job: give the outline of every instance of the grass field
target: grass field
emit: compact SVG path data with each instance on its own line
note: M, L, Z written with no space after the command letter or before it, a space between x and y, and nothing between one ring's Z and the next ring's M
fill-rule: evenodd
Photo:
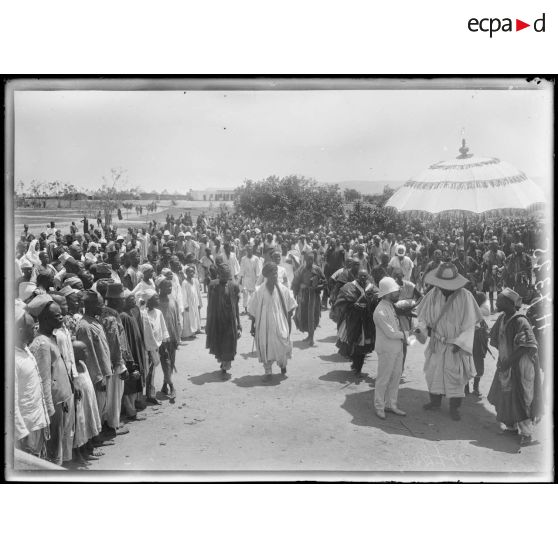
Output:
M73 201L71 207L65 207L57 208L57 200L48 200L46 208L16 208L14 212L14 224L16 236L20 233L25 223L29 226L29 230L33 235L44 231L50 221L55 221L57 227L61 229L63 233L67 233L73 220L81 231L82 226L80 222L85 214L91 223L95 224L98 208L97 202L91 201ZM177 200L177 205L171 205L171 201L167 200L157 202L157 211L153 213L147 213L144 207L154 200L142 200L141 204L144 208L143 215L138 215L134 209L129 211L122 209L123 220L119 221L115 211L112 224L117 226L119 230L134 226L141 226L153 220L163 222L168 214L176 216L189 211L194 221L202 213L210 215L218 211L221 202L210 205L210 202L198 201ZM227 206L232 207L232 202L224 202Z

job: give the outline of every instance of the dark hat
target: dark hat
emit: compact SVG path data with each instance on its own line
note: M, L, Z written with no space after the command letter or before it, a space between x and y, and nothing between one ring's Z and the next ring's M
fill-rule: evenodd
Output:
M27 312L32 316L36 318L52 303L54 302L53 298L47 294L40 294L33 298L27 305Z
M105 297L107 299L113 299L124 298L124 286L120 283L110 283L107 285L107 289Z
M273 262L267 262L263 267L262 271L262 275L267 278L278 271L278 265Z
M110 265L105 263L100 263L91 267L91 271L96 279L103 278L110 278L112 275L112 269Z
M84 300L85 306L94 302L98 302L102 304L103 300L99 293L95 291L90 289L91 290L86 290L84 296Z

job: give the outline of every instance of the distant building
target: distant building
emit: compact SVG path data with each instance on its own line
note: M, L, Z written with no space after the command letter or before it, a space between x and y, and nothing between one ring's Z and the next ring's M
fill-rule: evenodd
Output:
M217 189L195 190L189 189L189 196L192 201L208 201L217 202L230 201L234 201L236 197L235 190L225 189Z

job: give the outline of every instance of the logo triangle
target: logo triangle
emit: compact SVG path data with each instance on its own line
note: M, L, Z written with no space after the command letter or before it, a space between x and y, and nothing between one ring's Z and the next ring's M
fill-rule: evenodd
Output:
M524 29L531 26L530 25L530 24L523 22L522 20L516 19L516 31L519 31Z

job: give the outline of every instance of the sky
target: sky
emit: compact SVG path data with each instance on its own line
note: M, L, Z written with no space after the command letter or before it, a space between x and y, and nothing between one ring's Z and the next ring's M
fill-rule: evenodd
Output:
M316 90L302 91L15 91L15 181L54 180L70 182L79 188L96 189L114 166L126 169L129 185L152 191L239 187L245 179L257 180L272 175L302 174L322 182L361 181L405 181L435 162L456 157L463 136L476 156L499 157L531 176L549 184L552 171L552 90Z

